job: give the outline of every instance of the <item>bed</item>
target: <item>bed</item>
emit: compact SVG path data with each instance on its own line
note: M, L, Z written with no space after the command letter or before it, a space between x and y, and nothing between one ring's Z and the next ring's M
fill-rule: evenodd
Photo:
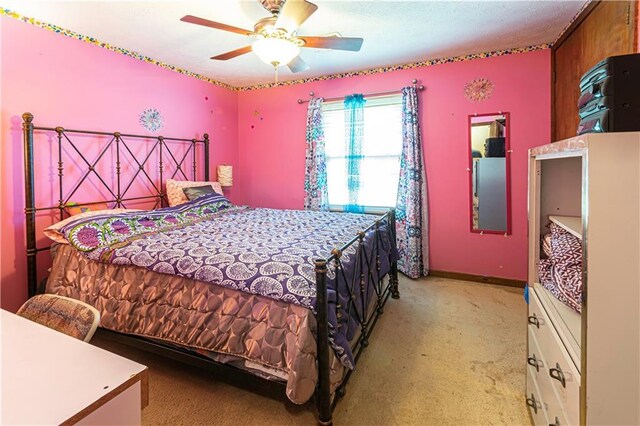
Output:
M29 295L44 291L76 298L96 306L102 313L101 326L127 339L184 360L226 365L285 385L287 397L294 403L304 403L315 395L320 423L331 424L332 411L340 398L389 296L399 298L395 242L395 221L393 209L381 216L340 213L261 209L233 205L221 194L206 195L175 207L166 207L167 196L162 187L163 177L187 177L186 166L192 167L191 179L196 181L198 162L202 163L204 181L209 181L209 140L206 134L202 140L143 136L33 126L33 115L24 113L27 260ZM67 242L51 246L53 265L45 284L37 288L37 253L50 248L37 248L36 212L57 210L63 218L72 193L83 183L65 183L62 144L70 144L87 165L88 173L99 174L95 163L86 160L81 146L71 138L75 135L98 135L111 139L97 159L109 150L114 157L110 198L83 203L106 202L118 208L145 197L156 201L153 209L142 211L119 211L71 221L60 230ZM41 207L35 204L34 133L52 133L57 144L59 204ZM137 163L138 171L124 176L121 155L133 141L151 144L150 154ZM127 192L136 176L152 182L150 195L127 197ZM180 155L172 154L168 147L167 140L188 146ZM154 178L145 163L151 159L158 162ZM173 175L166 176L167 161L172 161Z

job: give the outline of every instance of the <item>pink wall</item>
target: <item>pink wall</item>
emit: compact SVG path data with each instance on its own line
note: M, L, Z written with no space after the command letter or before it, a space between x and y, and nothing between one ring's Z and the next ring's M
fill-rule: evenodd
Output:
M211 176L215 178L215 165L222 163L238 164L237 129L237 93L73 39L6 17L0 17L2 42L1 133L1 212L2 216L1 307L15 311L26 298L24 223L24 188L21 125L21 113L28 111L34 114L36 125L124 132L143 134L149 133L138 124L139 113L148 108L157 108L165 118L164 127L156 134L187 138L200 137L206 132L211 135ZM46 254L41 257L43 263L47 261Z
M238 107L240 171L237 182L242 201L251 205L280 208L302 208L303 198L306 104L300 105L295 102L299 98L307 99L310 90L323 97L335 97L353 93L365 93L398 89L417 77L427 89L420 94L421 122L429 191L431 259L431 269L525 280L527 263L527 148L550 142L550 50L534 52L362 76L239 93ZM469 230L468 159L467 115L475 113L487 113L506 110L511 113L512 181L512 214L513 234L509 236L472 234ZM494 81L495 89L491 98L482 102L470 102L462 96L465 83L477 77L484 77Z
M549 142L550 126L550 51L542 51L379 74L237 93L5 17L0 17L2 43L1 187L2 240L1 279L1 307L14 311L26 298L24 243L24 203L21 125L20 115L26 111L33 112L39 125L137 133L146 133L137 122L141 110L152 107L159 109L166 120L159 133L167 136L200 137L206 131L212 136L211 169L222 162L234 164L234 186L229 198L249 205L282 208L301 208L303 196L306 106L295 103L298 98L307 98L311 89L321 96L330 97L398 89L417 77L428 89L421 94L421 117L429 190L432 269L519 279L526 278L526 222L527 148ZM513 234L509 237L469 233L466 115L499 111L511 112ZM476 104L463 98L463 84L476 77L487 77L496 84L492 99Z

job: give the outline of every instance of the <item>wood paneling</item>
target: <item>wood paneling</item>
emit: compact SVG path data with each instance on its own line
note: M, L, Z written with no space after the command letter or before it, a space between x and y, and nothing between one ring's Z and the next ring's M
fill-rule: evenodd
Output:
M637 1L602 1L586 9L582 20L575 26L569 29L570 33L561 39L553 48L552 126L553 140L560 140L575 136L579 120L577 104L579 96L579 82L582 75L598 62L607 57L637 52L636 35L636 25Z

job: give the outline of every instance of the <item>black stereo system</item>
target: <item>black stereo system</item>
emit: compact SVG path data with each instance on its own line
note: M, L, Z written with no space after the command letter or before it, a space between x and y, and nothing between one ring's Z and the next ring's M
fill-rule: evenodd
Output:
M628 55L616 56L607 58L597 64L584 74L580 82L580 95L578 103L580 121L577 130L577 134L591 133L640 131L640 54L632 54Z
M485 157L489 158L492 157L505 157L505 137L491 137L486 139L484 147L485 149Z

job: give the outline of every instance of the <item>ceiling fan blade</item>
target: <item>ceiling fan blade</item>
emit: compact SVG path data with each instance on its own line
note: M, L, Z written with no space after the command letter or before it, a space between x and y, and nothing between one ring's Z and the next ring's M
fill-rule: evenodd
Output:
M244 54L248 53L252 51L252 49L251 45L221 54L210 58L210 59L215 60L226 60L231 59Z
M360 51L363 42L363 38L343 37L336 37L334 36L330 37L308 36L299 36L297 37L305 41L304 47L340 50L351 51Z
M291 60L287 65L289 69L290 69L292 73L298 73L309 69L310 68L308 64L298 55L298 56Z
M228 25L205 19L190 15L186 15L180 19L181 21L194 24L216 29L232 32L244 35L251 35L255 33L252 31L233 26Z
M278 16L275 26L277 28L281 28L286 30L290 33L294 32L303 23L317 10L318 6L305 0L286 0Z

